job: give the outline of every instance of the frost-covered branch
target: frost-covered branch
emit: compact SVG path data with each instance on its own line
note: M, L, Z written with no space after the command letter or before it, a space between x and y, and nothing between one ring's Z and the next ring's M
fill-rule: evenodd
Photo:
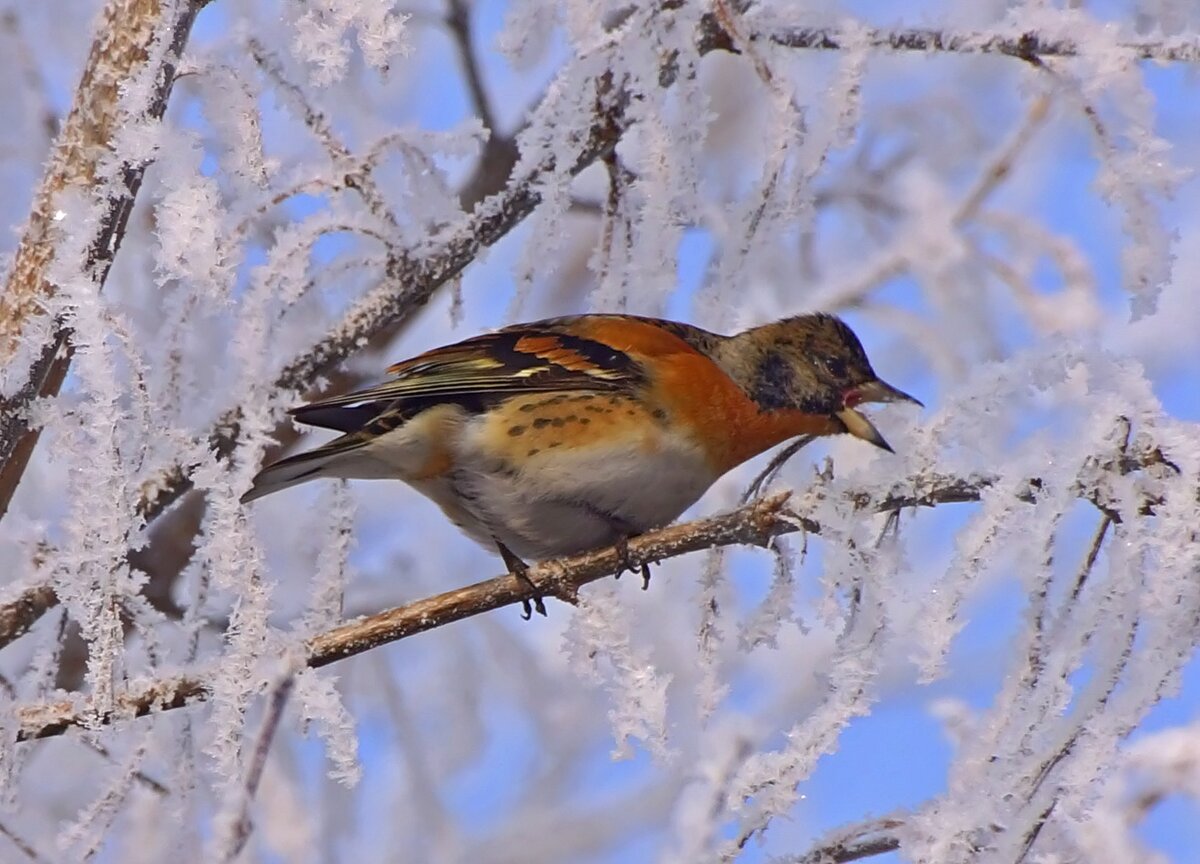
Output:
M71 361L70 322L45 311L57 288L51 268L73 267L100 291L120 244L145 170L151 160L145 153L130 159L118 152L118 133L159 121L165 111L180 55L195 17L208 0L171 3L154 0L110 0L98 20L97 32L70 111L55 144L0 299L0 517L5 513L39 435L29 429L26 411L35 398L56 395ZM82 261L67 264L57 259L80 240L64 241L72 229L89 232Z
M883 494L850 491L839 493L830 489L831 474L820 475L799 499L790 492L776 493L723 515L663 528L630 540L627 559L615 548L605 547L581 555L532 565L528 574L542 593L573 604L581 587L616 573L631 561L660 561L705 549L736 544L767 546L775 537L798 532L821 535L822 524L807 514L822 500L836 496L855 512L885 514L912 508L979 501L986 490L999 486L1001 479L991 475L960 477L939 474L917 475L900 482ZM317 636L307 642L307 666L317 668L393 642L527 599L527 587L513 575L506 574L349 622ZM112 714L98 716L75 701L35 704L18 710L21 741L61 734L72 726L106 724L113 721L179 707L208 697L206 675L183 675L114 695ZM1157 466L1173 470L1158 448L1144 448L1119 459L1091 461L1073 489L1077 497L1091 501L1117 523L1121 519L1108 498L1106 474L1124 474ZM1039 478L1005 485L1019 502L1035 503L1043 484ZM1138 512L1150 513L1158 499L1148 496Z
M974 31L956 32L938 29L913 28L909 29L867 28L857 30L851 35L834 28L796 27L753 36L757 40L766 40L782 46L800 49L845 50L853 42L856 46L907 52L969 54L995 54L1031 61L1051 57L1076 57L1086 52L1075 40L1050 38L1034 32L990 31ZM1129 54L1133 59L1191 63L1200 62L1200 41L1193 37L1120 42L1116 47Z

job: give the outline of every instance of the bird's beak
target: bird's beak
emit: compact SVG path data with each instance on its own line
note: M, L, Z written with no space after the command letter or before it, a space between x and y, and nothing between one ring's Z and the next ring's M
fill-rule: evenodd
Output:
M836 412L834 416L841 421L848 433L889 452L895 452L875 426L862 414L852 408L845 408L840 411Z
M854 405L865 403L882 403L904 401L923 407L922 403L914 397L878 379L855 387L843 394L844 407L834 415L845 425L846 432L889 452L895 452L875 426L862 414L854 409Z
M853 391L857 397L854 404L866 402L874 403L909 402L924 407L918 399L879 379L876 379L865 384L855 387Z

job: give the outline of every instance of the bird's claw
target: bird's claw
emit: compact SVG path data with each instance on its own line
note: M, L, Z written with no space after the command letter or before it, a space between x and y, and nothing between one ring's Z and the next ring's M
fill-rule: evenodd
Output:
M619 579L624 572L640 573L643 581L642 590L648 590L651 577L648 561L641 561L634 558L631 554L629 548L629 537L623 536L616 542L616 548L618 559L618 567L614 578Z
M523 612L522 619L527 621L531 619L534 611L546 618L547 613L543 598L537 586L528 575L528 565L501 543L496 542L501 556L511 575L519 581L524 583L529 588L529 596L521 599Z

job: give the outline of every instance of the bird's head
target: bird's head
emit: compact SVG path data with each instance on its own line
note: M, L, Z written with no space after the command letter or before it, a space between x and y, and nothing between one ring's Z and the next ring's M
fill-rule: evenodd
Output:
M735 338L749 349L743 356L749 365L743 367L751 397L765 410L798 409L806 413L828 415L840 423L846 432L891 452L891 448L876 427L855 407L862 404L904 401L922 405L917 399L881 380L874 371L857 336L843 321L831 315L811 314L794 317L755 328Z

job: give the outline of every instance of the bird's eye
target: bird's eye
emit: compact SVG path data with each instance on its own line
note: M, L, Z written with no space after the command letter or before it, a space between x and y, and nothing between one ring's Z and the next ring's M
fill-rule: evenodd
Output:
M838 357L832 356L819 356L817 359L818 364L833 377L840 379L845 377L846 373L846 364L844 360Z

